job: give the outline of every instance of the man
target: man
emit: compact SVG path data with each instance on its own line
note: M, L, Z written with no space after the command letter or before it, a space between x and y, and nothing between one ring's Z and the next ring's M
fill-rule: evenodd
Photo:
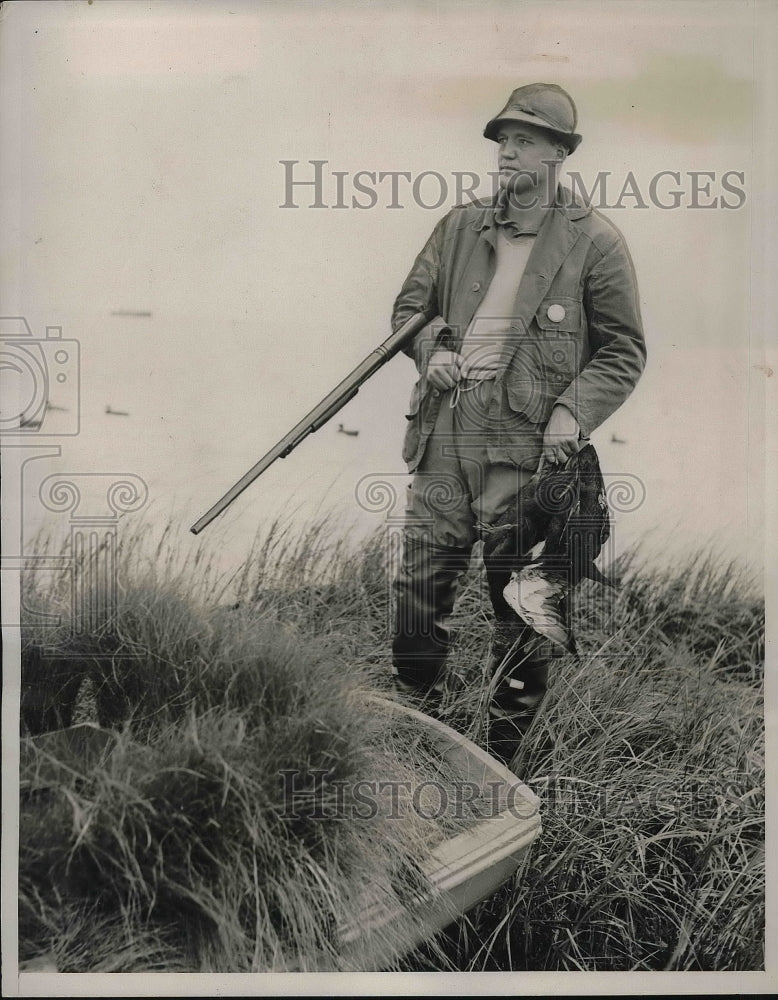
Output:
M392 322L395 330L417 311L435 317L407 349L420 373L412 395L403 455L414 477L409 492L402 565L395 583L396 613L392 665L398 689L418 696L431 711L439 700L449 639L446 623L475 540L485 537L543 461L562 464L577 453L583 442L631 393L644 367L645 351L634 271L624 240L613 225L558 184L559 168L580 143L575 102L560 86L533 83L514 90L502 111L486 125L484 136L498 144L499 192L493 200L454 208L438 224L416 260L395 303ZM527 727L547 688L548 649L508 606L503 595L510 571L485 555L488 585L496 619L489 668L501 677L490 709L492 741L511 747Z

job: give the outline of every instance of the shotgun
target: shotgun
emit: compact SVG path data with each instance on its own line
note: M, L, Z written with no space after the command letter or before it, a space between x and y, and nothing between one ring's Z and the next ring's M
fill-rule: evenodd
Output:
M409 343L412 338L428 323L431 317L423 313L415 313L395 332L376 348L261 459L215 504L189 529L196 535L213 520L277 459L286 457L310 434L319 429L347 404L358 393L360 386Z

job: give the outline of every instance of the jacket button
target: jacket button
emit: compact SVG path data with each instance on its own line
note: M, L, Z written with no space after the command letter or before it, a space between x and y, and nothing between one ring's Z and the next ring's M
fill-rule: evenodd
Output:
M477 281L473 283L472 288L472 292L476 292L480 291L481 287L481 283Z
M434 397L439 397L440 395L440 390L436 388L435 387L432 391L433 398Z
M550 305L547 310L547 314L548 318L551 322L558 323L562 321L565 318L566 312L563 306L555 303Z

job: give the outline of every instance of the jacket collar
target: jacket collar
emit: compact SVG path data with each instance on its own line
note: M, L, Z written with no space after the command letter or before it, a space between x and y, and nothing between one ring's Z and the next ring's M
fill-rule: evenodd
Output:
M547 213L537 235L520 282L514 313L512 327L522 334L529 330L533 317L547 294L553 280L566 257L582 234L582 229L574 222L591 213L591 208L573 203L568 190L559 187L554 210ZM508 338L503 349L504 365L508 364L520 338ZM493 229L482 234L482 238L492 241L495 235ZM492 223L495 210L492 206Z
M576 221L591 214L592 210L591 206L576 201L570 189L558 185L554 205L555 213L561 213L567 220ZM473 223L473 228L478 232L501 223L501 214L502 202L500 193L482 205ZM541 228L545 227L546 223Z

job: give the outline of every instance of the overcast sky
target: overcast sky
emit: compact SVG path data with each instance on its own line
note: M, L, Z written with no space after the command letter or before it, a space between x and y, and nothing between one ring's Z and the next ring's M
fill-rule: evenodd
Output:
M391 304L412 262L438 218L455 203L454 171L493 171L495 147L480 134L515 86L539 79L564 85L577 101L583 145L566 163L590 186L599 171L611 171L614 203L630 170L647 204L629 197L605 213L624 233L636 264L650 363L632 398L593 436L608 476L639 477L646 500L616 523L625 542L650 530L695 544L705 537L753 559L761 549L762 388L761 317L752 300L754 206L764 197L765 167L753 155L764 90L758 5L747 3L259 3L100 3L6 3L2 13L4 135L16 138L3 155L4 230L3 315L24 315L37 339L52 325L80 343L80 433L57 438L69 415L51 410L36 442L61 445L60 457L36 461L25 481L28 535L39 521L36 493L42 476L55 471L135 473L150 486L146 517L187 528L388 332ZM282 510L332 508L361 531L380 526L382 514L364 512L354 498L362 477L382 476L404 487L400 448L414 367L399 357L369 383L341 415L253 485L204 535L238 563L256 529ZM436 171L452 188L439 208L424 208L401 187L402 208L393 208L385 183L374 208L311 208L310 188L294 189L299 209L286 208L284 160L298 160L296 178L312 177L311 160L322 160L326 203L336 203L335 171L343 172L347 204L357 171ZM680 172L684 205L667 211L646 198L652 177L662 170ZM708 209L690 209L691 171L713 171ZM441 187L431 175L419 195L430 205ZM729 170L743 198L722 191L721 179ZM71 408L76 403L53 387L50 401ZM336 433L341 419L358 437ZM106 415L107 405L130 416Z

